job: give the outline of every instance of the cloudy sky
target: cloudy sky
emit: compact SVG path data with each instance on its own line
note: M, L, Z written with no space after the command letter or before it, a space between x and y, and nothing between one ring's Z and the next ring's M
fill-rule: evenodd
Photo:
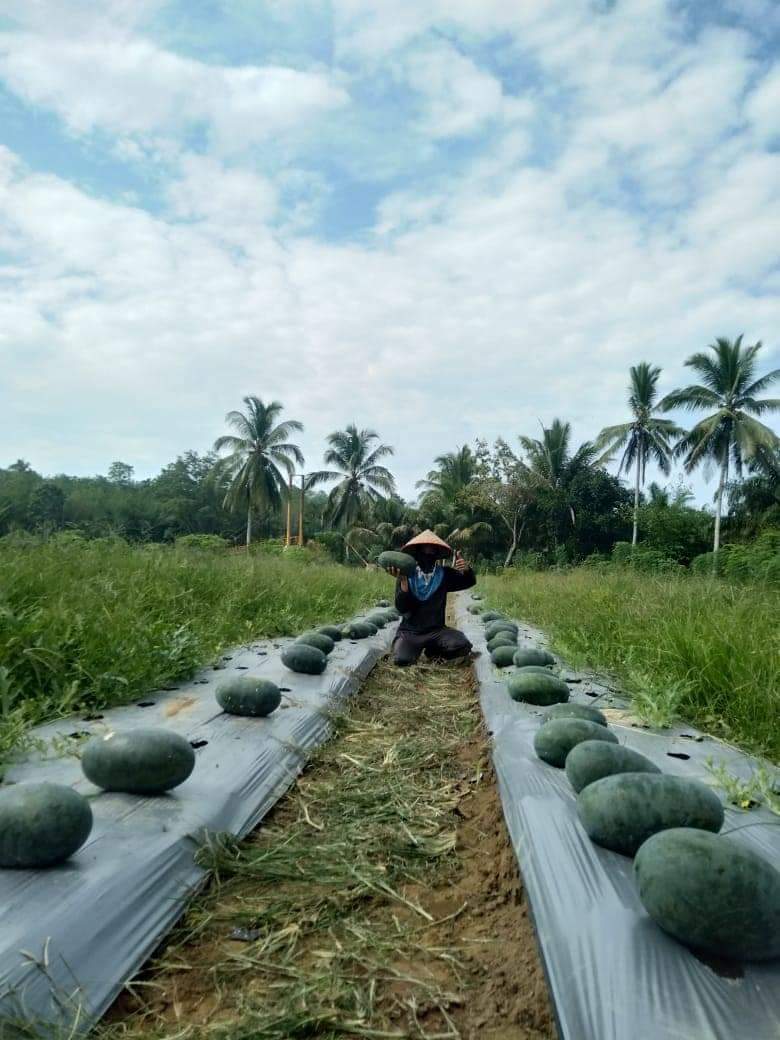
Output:
M780 10L774 0L237 0L0 0L0 466L22 456L44 473L102 474L118 458L148 477L185 449L207 450L245 394L283 401L286 414L306 423L302 443L310 468L320 468L324 435L349 421L374 428L397 449L393 468L406 495L437 454L481 436L534 434L557 415L571 420L578 441L624 418L628 367L644 359L663 366L663 390L688 379L683 359L720 335L764 341L763 367L780 364Z

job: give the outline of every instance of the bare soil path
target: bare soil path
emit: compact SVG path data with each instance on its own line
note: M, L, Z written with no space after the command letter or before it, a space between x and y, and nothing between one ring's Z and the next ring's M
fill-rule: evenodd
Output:
M483 732L470 666L429 664L401 670L382 660L336 724L336 737L319 751L293 789L247 841L218 843L201 854L216 876L145 972L125 989L96 1032L101 1039L207 1038L238 1040L286 1040L293 1037L442 1038L473 1040L554 1040L556 1035L534 934L512 850L509 845Z

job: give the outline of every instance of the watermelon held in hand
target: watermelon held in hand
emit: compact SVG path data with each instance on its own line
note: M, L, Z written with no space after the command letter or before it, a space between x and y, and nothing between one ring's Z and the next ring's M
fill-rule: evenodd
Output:
M406 553L395 551L384 551L377 557L377 562L380 567L386 570L395 569L399 570L401 574L408 577L415 573L417 566L416 560L410 555Z
M62 862L71 856L87 841L93 825L93 815L88 800L68 786L50 783L19 783L0 790L0 867L20 869L46 868Z
M105 790L141 795L161 794L182 784L191 774L195 765L195 754L189 743L183 736L163 728L137 728L96 737L88 742L82 755L81 763L84 774L95 785Z
M305 674L318 675L324 671L327 663L327 657L325 653L316 647L303 643L296 643L291 644L284 649L281 655L282 663L292 671Z
M628 773L646 772L660 774L661 770L650 760L632 749L599 741L586 740L573 748L566 759L565 768L567 776L574 790L578 793L590 784L607 776Z
M579 718L561 718L550 720L542 725L534 736L534 748L538 757L549 764L562 769L570 752L577 744L587 740L608 742L617 744L617 738L614 733L597 723Z
M264 717L276 710L281 702L281 693L277 685L269 680L246 676L225 681L217 687L215 694L218 703L226 713L240 716L257 717Z
M728 837L686 827L665 830L650 837L639 848L633 865L641 902L653 921L683 945L714 957L740 961L763 961L780 957L780 872L768 861L752 850Z
M568 701L570 695L568 685L553 674L530 673L519 671L509 677L507 681L507 688L512 699L518 701L539 706L547 706ZM517 654L512 658L516 661Z
M546 666L555 664L555 657L549 652L539 648L522 648L517 651L514 663L519 668L526 666Z
M319 627L316 631L329 637L334 643L340 641L342 638L342 631L341 627L336 625L327 624Z
M305 632L295 639L295 644L308 645L316 648L326 655L330 654L333 650L335 645L334 640L327 635L320 632Z
M512 665L514 653L514 646L510 645L499 645L491 652L491 660L494 666L498 668L504 668Z
M610 775L589 784L577 796L577 810L581 822L592 841L613 851L632 856L645 841L658 832L680 827L689 827L715 832L720 830L724 817L723 807L715 793L701 782L670 775L643 772Z
M595 707L574 702L554 706L545 713L545 722L558 718L580 718L606 727L608 723L603 713ZM539 669L544 675L544 669Z

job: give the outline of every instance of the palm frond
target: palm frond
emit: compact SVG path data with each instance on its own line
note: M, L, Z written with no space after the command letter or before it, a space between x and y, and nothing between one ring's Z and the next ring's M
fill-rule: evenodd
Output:
M710 388L698 385L692 385L671 392L664 397L659 406L662 410L667 411L677 408L692 410L711 407L719 407L721 403L721 398L719 394Z

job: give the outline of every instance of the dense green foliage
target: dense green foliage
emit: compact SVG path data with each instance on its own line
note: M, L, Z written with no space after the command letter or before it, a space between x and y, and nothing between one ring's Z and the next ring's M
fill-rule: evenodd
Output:
M780 760L780 590L762 585L734 584L706 576L637 573L633 568L611 566L540 572L522 571L480 579L488 600L508 614L539 625L552 637L554 648L571 663L610 670L633 697L638 709L651 719L680 715L719 735Z
M270 554L216 553L169 548L156 545L133 547L121 541L52 539L47 542L16 546L0 543L0 760L28 723L74 711L93 710L134 699L156 687L190 677L198 667L217 658L223 649L261 636L292 635L326 622L349 617L388 590L388 575L314 562L306 549L299 552L308 559L279 559Z

